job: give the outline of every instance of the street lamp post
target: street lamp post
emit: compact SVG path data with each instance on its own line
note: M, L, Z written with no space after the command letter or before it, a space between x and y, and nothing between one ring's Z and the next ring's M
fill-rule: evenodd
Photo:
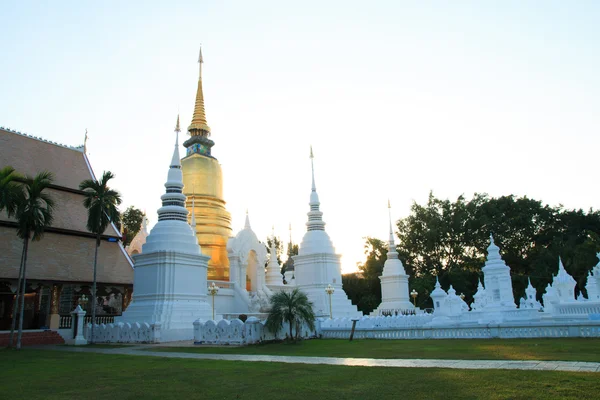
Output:
M208 292L212 297L212 319L215 320L215 297L218 292L219 288L218 285L217 287L213 281L209 287L208 285Z
M418 292L414 289L413 289L410 294L413 299L413 303L415 308L416 308L416 299L418 295Z
M327 284L329 285L325 288L325 292L327 293L329 297L330 315L330 319L332 319L332 299L331 297L335 290L333 286L330 285L332 284Z

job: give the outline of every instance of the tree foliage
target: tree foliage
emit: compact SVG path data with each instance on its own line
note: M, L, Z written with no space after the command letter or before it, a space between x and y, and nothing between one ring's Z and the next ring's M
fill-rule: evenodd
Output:
M93 270L92 295L92 323L90 343L93 344L96 319L96 314L97 294L96 290L97 282L97 271L98 249L102 235L111 221L119 222L120 216L117 207L121 202L121 198L119 193L108 186L108 182L115 176L109 171L105 171L100 181L92 180L91 179L82 181L79 186L80 190L83 190L85 195L84 204L88 211L87 229L91 232L96 234L96 241Z
M347 274L342 276L342 282L344 290L352 302L357 306L358 310L364 313L369 313L375 309L381 302L381 289L379 277L382 273L388 250L388 244L379 239L366 236L364 250L366 257L366 261L358 266L360 274Z
M6 210L7 215L11 217L15 212L19 203L23 202L23 190L18 181L22 179L12 166L7 166L0 169L0 211Z
M293 328L295 324L298 328L305 322L311 331L315 329L315 315L313 309L313 304L308 299L307 295L296 287L292 292L288 293L284 291L280 291L273 294L270 299L270 310L265 325L270 332L277 333L284 323L289 323L289 338L293 340ZM296 333L299 334L299 328Z
M121 221L125 235L124 246L129 245L133 239L137 234L140 231L145 214L140 210L130 205L121 215Z
M270 252L271 246L273 242L274 241L276 249L277 261L279 265L282 265L281 257L283 253L283 243L279 237L271 236L267 238L266 244L267 252L271 253Z
M48 194L46 189L52 184L53 178L53 174L44 170L34 177L29 177L25 178L21 194L16 197L17 201L14 213L17 220L17 236L23 240L22 258L19 275L19 285L20 289L18 290L19 314L18 333L16 347L20 350L22 336L24 313L24 301L26 286L26 273L28 249L30 241L39 241L43 236L45 229L52 224L55 205L53 198ZM12 346L15 319L13 317L13 323L11 327L10 343Z
M484 278L481 270L485 262L490 232L494 235L495 242L500 247L502 258L511 269L512 280L515 299L522 298L529 276L533 285L537 289L539 298L558 270L558 256L562 258L566 269L577 281L576 293L583 290L588 271L597 263L596 252L600 251L600 211L566 210L562 206L552 207L527 197L507 196L491 197L486 194L476 194L469 200L460 195L455 201L438 199L431 192L425 205L413 203L410 215L397 221L398 237L397 250L407 272L410 276L409 285L418 292L417 305L423 307L431 307L429 292L433 287L437 275L442 286L446 290L451 283L458 293L464 293L469 303L476 291L478 280ZM364 296L377 296L379 288L375 284L374 275L380 274L386 257L384 242L373 238L366 238L366 261L358 266L367 282L350 286L350 277L345 277L344 285L361 288L359 293L347 293L357 305Z

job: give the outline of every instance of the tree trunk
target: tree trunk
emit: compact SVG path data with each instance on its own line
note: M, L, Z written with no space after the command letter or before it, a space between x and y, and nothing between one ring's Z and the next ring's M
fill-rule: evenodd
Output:
M19 304L21 289L22 280L23 274L23 262L25 251L25 246L23 246L22 255L20 265L18 280L17 290L14 303L13 304L13 311L11 325L11 330L9 339L9 343L8 347L11 348L14 342L14 333L16 325L17 317L17 313L18 315L20 309Z
M27 255L29 239L29 232L24 240L23 265L22 282L21 293L21 297L19 315L19 323L17 339L16 347L18 351L21 347L22 332L23 328L24 310L24 305L26 286L26 269Z
M100 235L98 232L96 239L96 243L94 263L93 272L92 296L92 310L91 327L90 344L94 344L94 333L96 318L96 304L97 302L96 293L97 265L98 249L100 245Z
M290 341L293 341L294 336L293 335L293 319L290 319L289 324Z

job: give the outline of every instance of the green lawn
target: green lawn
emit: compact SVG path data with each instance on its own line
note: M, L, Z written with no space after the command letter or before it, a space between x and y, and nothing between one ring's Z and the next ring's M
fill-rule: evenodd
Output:
M353 341L328 339L308 340L297 344L277 343L264 344L241 347L207 347L201 346L190 348L178 347L152 347L152 351L166 351L232 354L316 356L367 358L395 358L454 359L546 360L581 361L600 362L600 338L562 338L560 339L472 339L458 340L454 339L444 340L357 340Z
M0 392L3 399L200 399L320 399L440 399L597 399L600 392L600 373L537 371L495 370L470 370L358 367L293 364L171 359L165 358L64 352L26 349L20 351L0 350Z

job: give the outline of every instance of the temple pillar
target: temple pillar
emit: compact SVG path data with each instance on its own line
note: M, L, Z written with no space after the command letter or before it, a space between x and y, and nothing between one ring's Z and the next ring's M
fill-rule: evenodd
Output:
M51 289L50 311L49 320L49 327L51 330L55 330L59 329L60 321L59 307L60 305L60 297L62 289L62 285L54 284Z

